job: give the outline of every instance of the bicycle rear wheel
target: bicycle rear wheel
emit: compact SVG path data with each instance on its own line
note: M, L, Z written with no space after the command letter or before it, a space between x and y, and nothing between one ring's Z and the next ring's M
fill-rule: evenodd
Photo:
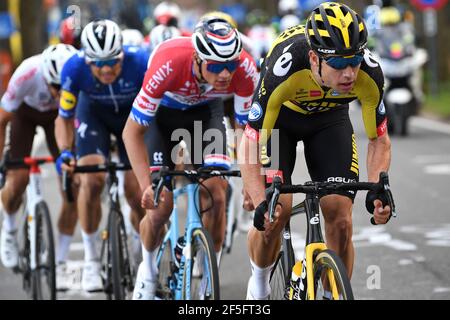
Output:
M192 234L191 249L191 253L192 261L190 265L190 269L186 269L183 276L182 299L197 300L220 300L219 276L218 271L217 262L212 239L208 232L204 228L200 229L195 229ZM194 275L194 264L196 263L200 274Z
M352 300L354 299L350 281L347 274L347 271L342 261L336 253L328 249L319 252L315 258L313 265L315 299L322 299L324 295L324 283L326 283L327 291L334 293L332 299L336 298L340 300Z
M122 214L118 211L113 209L110 213L110 218L111 220L109 233L111 244L111 260L113 296L114 300L125 300L127 296L131 296L133 289L133 279L130 260L127 243L127 238L125 226Z
M283 231L282 247L270 275L270 280L271 293L269 299L272 300L284 300L286 296L287 289L290 284L290 280L292 271L295 261L295 257L290 236L290 228L288 224Z
M52 225L48 207L44 201L37 203L35 216L36 222L36 268L33 272L32 278L33 280L33 298L37 300L56 300L56 282L55 259L54 239Z

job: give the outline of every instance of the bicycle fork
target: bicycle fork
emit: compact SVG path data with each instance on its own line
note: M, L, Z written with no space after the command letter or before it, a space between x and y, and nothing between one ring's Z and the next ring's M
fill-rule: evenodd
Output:
M37 235L36 218L36 212L37 204L43 200L41 186L41 181L40 170L38 166L31 168L30 175L30 179L29 183L27 187L27 216L28 234L30 245L30 266L32 271L36 270L37 266L37 246L36 239Z

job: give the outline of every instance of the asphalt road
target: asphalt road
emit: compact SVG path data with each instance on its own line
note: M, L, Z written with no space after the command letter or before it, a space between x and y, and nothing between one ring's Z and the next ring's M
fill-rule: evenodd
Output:
M411 133L407 138L392 136L392 160L390 172L390 180L397 207L398 219L393 219L385 226L371 226L364 205L365 194L359 193L355 201L354 224L355 266L352 279L354 294L357 299L450 299L450 266L448 257L450 253L450 199L448 192L450 185L450 126L421 118L413 118L411 122ZM236 235L231 254L224 254L220 270L221 294L223 299L245 299L246 289L250 268L246 245L246 234L242 232ZM70 260L74 282L72 290L64 294L59 294L59 299L105 299L104 294L87 294L82 291L79 284L82 255L82 246L78 227L71 247ZM27 299L21 288L21 278L0 265L0 299ZM365 161L367 142L362 124L361 114L358 108L352 108L351 115L357 139L360 163L360 181L367 180ZM50 205L54 224L60 200L57 195L56 178L53 168L49 166L43 169L44 185L44 194ZM294 247L297 254L301 256L304 240L304 217L295 217L293 229L294 235ZM297 163L293 179L293 183L302 183L309 180L304 163L301 143L298 147ZM45 149L39 147L37 153L45 153ZM303 197L295 197L299 202Z

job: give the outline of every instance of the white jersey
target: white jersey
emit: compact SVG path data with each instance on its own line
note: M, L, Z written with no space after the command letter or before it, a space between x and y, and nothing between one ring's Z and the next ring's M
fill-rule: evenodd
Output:
M40 54L24 60L21 65L17 68L9 82L7 90L1 100L0 106L5 110L9 112L13 112L17 110L24 101L29 106L41 112L44 112L58 109L58 101L52 97L45 79L42 73L41 68L42 62Z

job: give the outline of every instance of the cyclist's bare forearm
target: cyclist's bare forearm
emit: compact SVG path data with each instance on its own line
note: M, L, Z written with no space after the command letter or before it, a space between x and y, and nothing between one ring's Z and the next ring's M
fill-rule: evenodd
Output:
M73 145L74 139L74 124L73 119L66 119L59 116L55 119L55 136L58 147L60 151L65 150L71 150Z
M149 171L149 163L146 144L145 146L144 136L148 128L140 125L130 118L129 117L122 134L123 139L130 162L132 166L134 174L135 174L142 192L151 184L150 180Z
M6 128L11 119L13 115L14 114L5 110L0 106L0 159L2 158L5 142L6 132Z
M375 139L370 140L368 146L367 164L368 172L368 182L378 182L379 178L379 173L382 171L388 171L390 165L391 157L391 144L390 139L387 133L382 136Z
M238 158L242 176L244 184L244 189L247 191L251 198L255 207L265 200L265 190L264 177L261 173L262 166L259 161L258 152L258 143L250 140L245 134L242 138L238 151Z

